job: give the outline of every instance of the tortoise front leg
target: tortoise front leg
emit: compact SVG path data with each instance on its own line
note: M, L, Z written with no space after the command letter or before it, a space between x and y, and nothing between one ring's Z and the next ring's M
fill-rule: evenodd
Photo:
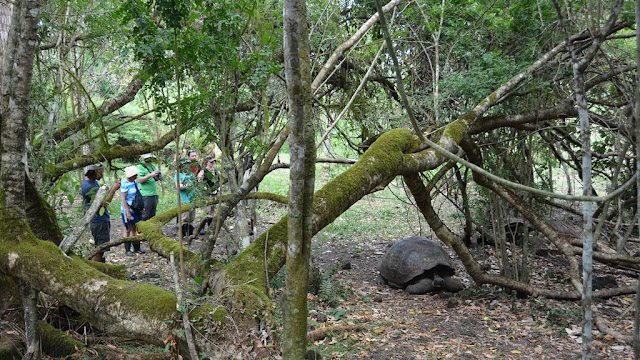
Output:
M464 289L464 286L462 282L449 276L445 276L447 277L443 277L444 281L444 288L448 291L452 292L456 292L460 291Z
M425 277L413 284L406 286L405 290L411 294L415 294L419 295L427 293L432 291L436 289L433 283L433 279Z

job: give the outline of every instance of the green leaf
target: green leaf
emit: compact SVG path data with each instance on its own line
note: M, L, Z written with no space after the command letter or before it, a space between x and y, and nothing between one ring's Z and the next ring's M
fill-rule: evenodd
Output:
M183 301L178 308L177 311L181 313L185 312L187 309L186 303Z

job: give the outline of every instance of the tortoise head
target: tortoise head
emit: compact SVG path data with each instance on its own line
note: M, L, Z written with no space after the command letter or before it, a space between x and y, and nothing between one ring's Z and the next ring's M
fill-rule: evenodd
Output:
M443 287L445 283L444 279L437 273L439 272L434 272L433 277L433 285L439 288Z

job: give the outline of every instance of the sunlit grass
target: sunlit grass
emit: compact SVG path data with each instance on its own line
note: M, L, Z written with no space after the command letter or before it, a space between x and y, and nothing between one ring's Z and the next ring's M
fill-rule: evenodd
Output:
M333 222L315 236L315 243L320 244L326 241L348 242L358 238L367 238L376 237L386 240L396 240L420 232L419 217L416 208L412 206L402 186L402 182L398 179L383 190L366 196L341 215ZM284 196L288 196L289 178L289 169L279 169L268 174L260 186L260 191L276 193ZM267 208L269 216L283 216L286 212L286 208L281 206L275 206L280 210L271 212L272 204L261 202L259 207L261 214L266 215ZM329 179L334 178L348 169L348 165L334 165L331 168ZM322 165L319 164L316 169L316 191L322 187ZM424 220L422 226L423 230L425 226ZM273 218L269 221L278 221Z

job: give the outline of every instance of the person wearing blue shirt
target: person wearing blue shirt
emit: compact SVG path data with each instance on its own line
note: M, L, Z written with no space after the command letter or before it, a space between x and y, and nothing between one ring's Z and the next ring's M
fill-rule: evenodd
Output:
M136 179L140 171L136 166L130 166L125 168L125 179L122 181L120 189L121 195L121 214L124 226L123 237L129 237L137 235L137 228L136 224L142 220L142 210L136 210L131 207L136 193L138 184ZM143 254L147 252L141 249L139 241L133 242L134 252ZM131 249L131 242L125 242L125 256L133 256Z
M190 169L191 163L190 159L182 158L180 161L180 170L174 177L176 187L180 192L180 202L183 204L190 204L193 191L192 187L196 178ZM183 213L182 222L182 233L183 237L188 237L192 232L192 227L191 223L195 220L195 208L193 208L188 211Z
M121 184L119 180L114 183L105 199L102 203L100 208L93 218L90 224L91 233L96 247L110 241L110 215L108 210L108 206L113 199L115 192L119 189ZM89 208L95 195L100 187L98 180L101 180L104 172L104 167L100 164L94 164L88 166L85 170L85 177L81 186L81 193L83 200L85 211ZM104 252L111 250L107 248L92 257L91 261L106 262L106 258L104 256Z

